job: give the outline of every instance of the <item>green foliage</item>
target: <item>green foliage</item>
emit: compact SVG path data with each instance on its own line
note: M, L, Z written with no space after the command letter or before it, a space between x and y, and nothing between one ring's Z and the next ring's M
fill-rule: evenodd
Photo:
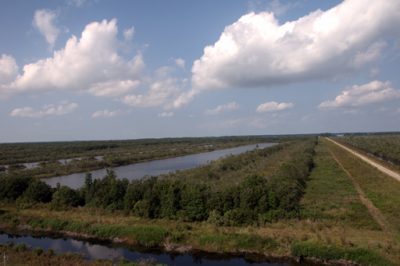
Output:
M257 235L247 234L225 234L215 233L213 234L207 234L200 236L198 240L201 246L211 247L217 250L222 251L226 249L233 250L258 250L262 251L269 250L274 250L278 245L276 241L271 238L263 238Z
M35 180L31 182L30 183L28 187L23 194L23 198L30 202L39 202L46 203L51 201L52 197L52 190L50 186L43 182L41 181Z
M325 246L319 243L307 241L297 242L292 243L291 248L291 252L293 256L313 257L325 260L336 260L343 259L353 261L361 264L362 265L381 266L392 265L392 263L386 259L374 252L366 249L360 248L342 248L334 246Z
M107 175L102 179L97 179L93 181L90 175L87 175L85 181L85 185L82 190L83 191L85 200L87 205L92 206L101 207L106 209L115 210L115 209L122 210L124 206L124 198L128 184L128 179L118 180L115 174L112 170L107 170Z
M246 224L250 224L256 221L257 213L255 210L251 209L241 209L237 208L239 209L233 209L225 212L223 218L223 224L229 226L236 226Z
M58 209L62 209L70 207L76 207L83 204L83 201L78 192L66 186L61 186L61 187L57 189L53 195L51 203L53 208Z
M394 163L392 164L400 165L400 134L372 134L370 135L352 135L341 138L337 138L336 140L349 144L352 146L362 150L373 155L382 159Z
M13 248L14 250L19 252L27 250L27 246L23 243L19 243L21 244L17 244L13 246Z
M102 179L94 179L89 173L85 179L85 184L83 188L76 190L66 187L58 187L51 196L51 188L40 181L34 181L28 178L3 178L5 186L0 187L0 195L3 199L14 200L23 195L23 203L51 201L52 208L59 209L81 206L85 206L105 209L111 211L123 210L126 215L130 213L145 218L159 218L180 219L186 221L206 221L212 212L210 223L234 226L257 223L261 219L262 223L283 217L282 212L293 214L298 212L300 199L304 193L305 186L309 172L313 164L312 158L315 142L310 139L297 142L287 160L281 164L274 176L269 177L253 174L243 178L235 185L229 185L217 189L213 189L210 182L195 182L167 177L161 178L153 177L130 182L126 179L118 179L112 170L108 170L106 176ZM263 149L236 156L231 156L222 160L222 165L226 164L231 166L221 167L235 171L266 156L270 156L272 152L267 149ZM204 179L211 178L208 170ZM278 151L283 147L277 148L272 147L272 151Z
M205 186L207 185L188 184L184 189L182 193L182 204L185 215L185 218L189 221L197 221L206 219L208 217L207 208L207 200L209 192L209 187Z
M0 200L10 201L14 201L25 192L29 185L32 180L31 178L21 177L0 177Z

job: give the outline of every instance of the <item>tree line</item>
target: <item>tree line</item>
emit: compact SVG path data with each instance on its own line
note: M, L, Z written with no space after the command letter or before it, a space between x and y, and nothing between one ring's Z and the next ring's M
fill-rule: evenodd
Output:
M17 203L23 206L35 203L48 203L52 209L62 209L81 206L100 208L112 211L122 211L128 214L150 219L159 218L178 219L186 221L207 221L220 225L237 225L261 222L268 222L285 217L298 217L300 209L299 202L304 192L309 173L313 166L313 158L315 141L308 141L304 148L296 152L288 161L284 162L276 173L269 177L254 175L246 176L237 186L231 186L217 190L213 190L210 183L185 182L185 178L177 180L168 178L151 177L130 182L126 179L118 179L112 170L108 170L107 175L102 179L93 179L91 175L87 174L84 187L75 190L65 186L50 187L44 182L28 177L0 177L0 200Z

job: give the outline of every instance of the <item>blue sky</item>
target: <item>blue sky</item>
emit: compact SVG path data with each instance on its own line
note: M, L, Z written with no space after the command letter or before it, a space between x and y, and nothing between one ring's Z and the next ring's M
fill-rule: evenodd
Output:
M396 0L369 1L357 0L336 1L284 0L213 1L159 0L137 1L86 0L34 1L4 0L0 4L0 121L0 142L146 138L151 137L206 136L256 134L278 134L365 131L398 131L400 123L400 79L398 73L400 61L400 2Z

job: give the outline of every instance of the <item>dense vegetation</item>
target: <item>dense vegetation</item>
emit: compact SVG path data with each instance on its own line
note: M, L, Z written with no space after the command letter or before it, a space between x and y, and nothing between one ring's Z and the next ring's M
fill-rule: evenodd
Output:
M22 176L42 178L63 175L80 172L85 172L96 169L125 165L145 161L186 155L196 153L211 151L218 149L229 148L252 143L269 142L279 142L285 140L292 139L295 137L244 136L240 137L220 137L196 138L152 139L116 141L91 141L69 142L31 143L0 144L0 175ZM26 167L28 162L33 162L39 167Z
M400 165L400 134L384 134L380 135L375 134L371 135L351 135L336 139L342 142L350 145L363 151L371 154L382 159L390 162L397 165Z
M121 241L125 244L138 244L145 247L163 247L178 251L180 247L190 250L203 250L213 252L241 252L245 251L282 256L313 257L325 261L341 259L350 260L363 265L397 265L400 260L399 195L400 183L386 176L334 144L320 138L317 146L314 138L304 139L298 138L275 146L217 160L208 165L155 178L151 177L138 181L130 182L116 178L111 170L103 180L93 180L88 174L84 188L76 190L60 186L53 189L30 177L19 176L13 180L10 176L0 178L0 213L0 225L4 228L24 228L39 232L59 232L78 236ZM352 181L357 183L384 218L384 227L379 223L361 198Z
M257 136L234 136L232 137L215 137L193 138L174 138L152 139L122 140L98 141L83 141L61 142L14 143L6 143L0 144L0 165L15 164L29 162L51 161L61 159L83 157L92 157L98 155L108 155L110 158L118 156L120 158L128 155L141 154L145 157L153 153L157 152L161 153L166 150L170 153L182 151L189 153L193 153L200 149L215 149L219 147L226 147L238 145L245 143L272 142L277 142L291 137Z
M243 177L237 185L221 187L217 190L212 189L213 182L207 174L205 178L210 182L190 182L190 180L167 177L161 178L153 177L131 182L125 179L118 179L113 171L109 170L107 176L100 180L95 180L88 174L83 188L76 190L63 186L52 189L43 182L28 177L1 177L0 182L3 184L0 189L0 200L10 201L17 201L21 206L39 202L44 203L50 202L53 209L60 209L79 206L98 207L113 211L118 210L144 218L161 218L178 219L188 221L199 221L208 220L217 224L232 225L249 224L261 221L269 221L280 218L299 215L299 202L304 192L308 175L313 165L314 139L289 144L293 150L291 155L272 176L262 176L252 172ZM247 153L241 156L232 156L221 160L221 171L234 171L248 164L249 160L256 161L268 156L282 149L282 145L270 149L262 149ZM231 163L237 158L241 158L235 163Z

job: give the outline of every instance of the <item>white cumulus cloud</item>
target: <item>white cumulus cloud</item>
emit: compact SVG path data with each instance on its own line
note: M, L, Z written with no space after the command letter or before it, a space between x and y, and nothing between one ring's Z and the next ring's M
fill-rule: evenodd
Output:
M107 118L114 117L120 114L121 112L118 110L111 111L107 109L103 110L100 110L96 111L92 114L92 118Z
M34 15L33 24L36 29L45 37L46 41L50 46L51 48L54 47L55 42L60 32L55 23L57 16L56 12L55 12L51 10L42 9L40 10L36 10Z
M139 84L144 63L140 53L136 54L133 58L126 60L119 54L119 41L117 37L118 31L116 18L109 21L105 20L98 22L93 22L87 25L83 31L80 38L73 36L67 41L64 48L54 52L53 56L23 66L22 72L10 84L3 84L1 91L2 94L9 94L25 92L32 92L56 90L70 90L87 91L98 96L113 96L120 95L134 88Z
M205 111L205 114L208 115L216 115L220 114L224 112L227 112L235 110L239 108L239 105L235 102L231 102L226 104L220 105L212 109L209 109Z
M125 94L140 85L140 81L136 80L131 80L127 79L129 80L114 80L97 83L91 85L89 91L91 93L96 96L112 96L114 97L119 96Z
M215 44L205 47L202 57L194 62L192 69L192 84L194 90L201 90L234 87L266 87L279 84L285 84L302 81L334 77L360 67L376 59L386 44L385 40L400 35L400 28L395 26L400 24L400 1L384 0L377 1L353 0L347 0L326 11L318 10L297 19L280 24L272 12L247 13L234 23L226 27L219 39Z
M366 84L360 85L354 85L350 87L343 90L334 100L330 100L322 102L319 106L319 108L324 109L330 109L344 107L358 107L392 100L400 98L400 90L395 90L392 86L388 81L384 82L376 80Z
M2 54L0 58L0 86L10 82L15 79L15 78L18 74L18 66L14 58L13 57L8 55ZM0 93L1 95L1 91L0 89Z
M135 107L163 107L166 109L174 108L173 103L174 101L181 93L183 85L181 81L177 79L169 77L165 77L160 79L156 79L150 83L146 93L140 94L131 94L127 95L122 98L122 102L128 105Z
M269 101L271 102L266 102L262 104L261 104L257 107L256 111L260 113L265 112L272 112L281 111L295 107L294 106L294 104L289 102L290 103L286 103L284 102L280 103L273 101Z
M43 106L40 110L36 110L31 107L27 107L17 108L13 109L10 113L10 116L15 117L42 118L40 117L51 116L58 116L65 115L72 112L79 107L77 103L70 103L66 101L65 101L58 104L51 104Z

